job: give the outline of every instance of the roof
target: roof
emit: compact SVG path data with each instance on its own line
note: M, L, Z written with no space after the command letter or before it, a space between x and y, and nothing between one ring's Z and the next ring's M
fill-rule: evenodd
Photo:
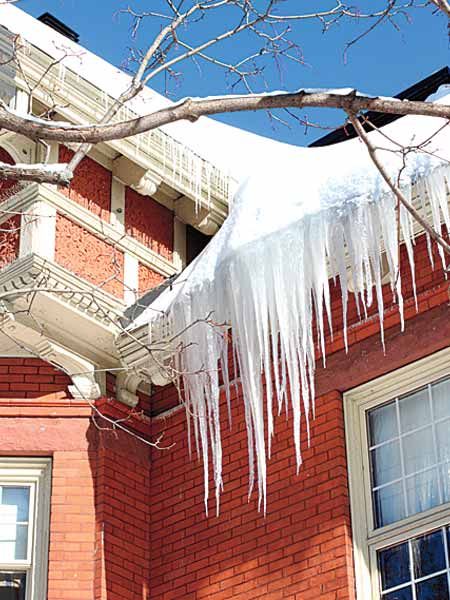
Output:
M401 100L424 101L437 91L440 86L450 83L450 68L446 66L437 71L397 94L394 97ZM321 137L310 144L310 147L316 147L334 144L349 139L356 137L356 133L352 125L346 125L335 130ZM378 128L386 125L402 117L401 115L388 114L369 111L364 114L360 121L367 120ZM368 131L372 128L367 124L363 124L366 131Z

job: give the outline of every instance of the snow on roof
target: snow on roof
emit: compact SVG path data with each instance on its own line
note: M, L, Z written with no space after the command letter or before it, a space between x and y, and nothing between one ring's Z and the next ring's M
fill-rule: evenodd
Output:
M302 416L308 424L314 400L315 343L320 344L324 356L325 321L332 329L329 275L339 275L342 296L344 333L346 339L347 268L350 264L354 292L362 310L376 302L383 331L382 253L386 254L392 291L402 316L402 285L398 270L397 200L373 164L363 143L357 138L331 146L312 148L282 146L260 163L238 190L230 213L220 230L194 262L134 322L134 327L149 323L152 337L158 341L158 332L170 331L183 351L176 353L177 369L184 376L185 401L205 463L205 502L208 498L208 446L212 457L217 504L222 484L219 403L220 392L219 368L223 374L227 394L229 390L227 368L229 339L224 328L231 327L233 348L238 360L249 436L250 489L257 481L260 500L265 506L266 490L266 461L273 433L273 411L284 410L287 402L291 404L297 466L301 465L300 421ZM442 219L450 228L447 191L450 178L450 125L444 120L431 117L406 116L368 135L379 149L379 157L391 177L396 180L403 163L400 147L410 147L401 176L402 189L411 202L413 184L423 202L427 196L432 209L432 223L437 230ZM402 205L400 212L400 233L405 243L414 281L413 221ZM437 102L450 103L448 88L433 97ZM318 328L317 340L312 336L316 319ZM413 149L428 140L422 150ZM267 388L261 384L265 372ZM274 375L273 389L270 384L272 371Z
M65 66L112 97L117 98L130 85L131 77L115 66L59 33L12 4L3 2L0 6L0 24L13 33L19 34L29 43L56 59L60 59L64 52L70 54L64 60ZM219 122L202 116L196 123L181 121L167 125L162 128L168 134L203 158L239 181L246 175L246 167L243 158L255 153L255 149L275 151L278 142ZM129 108L139 114L147 114L171 105L171 101L155 91L147 87L140 95L128 103Z

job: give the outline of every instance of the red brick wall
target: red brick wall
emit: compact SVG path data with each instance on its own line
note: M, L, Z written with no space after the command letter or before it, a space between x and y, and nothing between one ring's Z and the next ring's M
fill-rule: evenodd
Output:
M61 187L60 191L71 199L89 210L104 220L109 222L111 205L111 188L112 176L110 171L89 157L85 157L81 162L75 171L72 181L69 188ZM64 146L59 146L59 161L64 163L70 161L74 153L69 149Z
M170 260L172 259L173 245L173 213L169 210L154 200L147 196L143 196L127 186L125 198L125 224L126 232L157 253Z
M138 289L139 295L142 295L161 284L165 278L160 274L156 272L152 269L141 263L139 263L138 278Z
M15 216L5 221L0 224L0 269L4 268L17 258L19 253L20 235L20 215L15 215Z
M188 460L184 412L178 412L169 419L153 422L153 435L165 430L164 442L177 444L168 452L152 451L151 490L152 495L150 587L152 600L175 598L192 599L203 598L232 599L320 598L326 599L353 598L353 579L343 420L340 394L332 392L319 399L316 419L312 425L312 445L304 454L304 465L298 477L295 473L295 459L292 446L292 423L283 416L277 419L277 436L268 470L268 508L266 518L258 512L256 494L247 502L248 481L247 448L242 401L235 395L233 399L233 429L223 426L224 472L224 490L219 517L214 516L214 503L210 501L210 518L205 517L203 506L203 471L200 462Z
M104 600L147 600L149 596L149 519L151 508L149 482L149 451L143 445L124 434L118 435L106 434L102 432L100 436L98 454L98 474L96 504L97 524L97 539L103 541L102 555L97 558L96 598Z
M123 300L124 287L123 282L124 257L122 252L116 249L111 245L92 234L66 217L58 213L56 221L56 235L55 260L60 264L77 275L101 287L106 291Z
M67 388L71 383L71 379L56 368L42 360L37 358L6 358L0 358L0 397L15 398L31 398L42 401L55 400L72 397Z
M100 418L93 425L90 406L85 402L72 399L65 393L69 380L49 364L34 358L1 358L0 363L0 456L46 456L52 458L52 481L47 600L148 600L149 528L149 446L121 431L105 431L109 424ZM98 402L99 411L114 418L128 417L129 410L113 401L104 399ZM143 437L149 434L149 426L144 416L133 421L130 417L125 423Z
M257 511L256 493L247 503L248 470L247 457L247 441L240 386L233 396L233 424L230 432L224 409L222 423L224 486L219 517L214 517L214 503L210 500L210 515L207 519L203 512L203 476L201 463L188 457L184 410L163 414L152 423L154 437L164 430L166 444L176 443L169 453L152 451L151 490L152 499L150 588L152 600L175 598L211 598L240 600L290 598L295 600L354 598L352 551L342 401L343 392L450 345L449 287L438 261L434 272L430 267L424 238L416 243L418 313L414 305L408 268L403 274L405 301L406 332L400 332L398 309L393 306L389 289L385 286L386 311L385 318L386 354L382 351L375 307L371 309L367 320L359 321L353 299L349 308L349 354L344 351L339 289L333 289L334 340L327 338L327 369L319 364L316 379L316 418L312 423L310 448L304 446L302 467L297 477L292 436L292 421L283 416L276 420L272 457L268 464L268 506L266 520ZM171 387L159 388L152 398L151 412L155 415L179 403L176 393Z

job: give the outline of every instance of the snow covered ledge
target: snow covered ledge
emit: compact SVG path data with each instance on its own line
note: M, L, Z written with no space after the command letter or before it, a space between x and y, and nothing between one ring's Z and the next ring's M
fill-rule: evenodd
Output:
M238 360L249 434L250 490L257 479L260 503L266 508L266 462L273 434L272 405L279 411L288 400L292 406L294 442L298 468L301 464L300 416L310 418L314 401L315 342L312 331L316 316L318 325L318 341L324 352L324 329L326 320L331 325L329 278L338 275L340 279L346 336L347 272L350 267L354 292L362 307L370 306L376 298L381 326L383 331L383 260L388 261L390 282L401 315L403 308L401 281L398 272L398 244L402 241L406 247L411 269L414 275L413 239L419 230L403 207L400 211L400 240L397 233L396 200L372 163L362 142L356 139L333 146L318 148L296 148L273 142L273 150L267 158L257 157L250 176L237 193L231 213L221 229L201 255L182 274L172 287L164 291L131 326L142 332L149 324L153 342L161 342L168 331L184 349L175 355L177 369L183 375L187 413L194 416L194 432L199 438L205 464L205 503L208 498L208 443L211 447L217 506L222 483L218 366L222 371L227 389L228 334L212 323L231 326L233 333L233 350ZM416 196L423 212L437 229L443 221L449 229L448 186L450 179L450 127L440 120L427 117L405 117L370 136L372 143L383 148L378 155L391 177L397 178L401 168L401 188L410 200ZM274 385L263 389L261 374L274 371ZM404 169L401 147L408 147ZM267 440L264 431L265 414L267 418ZM416 148L428 139L423 151ZM450 103L450 95L441 100Z

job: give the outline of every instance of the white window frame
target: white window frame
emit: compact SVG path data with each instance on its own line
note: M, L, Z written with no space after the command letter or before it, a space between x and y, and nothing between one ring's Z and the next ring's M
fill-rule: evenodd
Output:
M0 485L11 486L30 486L30 505L28 537L28 555L26 560L17 560L8 564L0 562L0 571L20 572L27 571L26 600L40 600L47 597L48 552L50 509L51 477L51 458L32 458L0 457Z
M344 409L349 485L355 571L357 596L358 600L379 600L380 594L377 561L377 551L384 547L391 546L439 527L450 523L450 502L411 516L386 526L375 529L372 496L369 457L369 445L367 427L367 411L417 389L450 375L450 347L344 393Z

